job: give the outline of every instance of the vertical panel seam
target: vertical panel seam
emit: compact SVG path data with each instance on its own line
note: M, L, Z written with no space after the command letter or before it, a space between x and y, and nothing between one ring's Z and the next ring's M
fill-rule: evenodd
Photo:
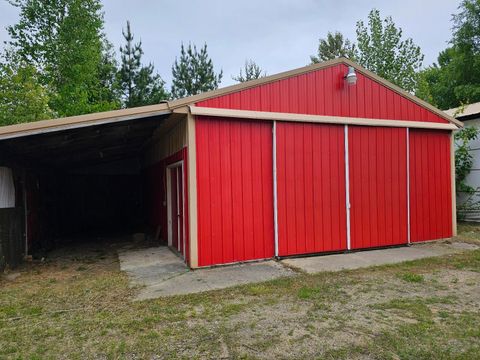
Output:
M244 173L243 169L244 158L242 148L242 142L243 124L240 123L239 126L240 141L241 143L239 144L240 150L240 161L241 161L240 165L241 173L239 177L240 177L241 181L241 190L242 210L242 243L243 253L241 257L241 259L245 259L245 211L244 190Z
M294 214L291 215L294 217L294 224L293 231L295 235L294 237L295 251L296 253L298 250L298 223L297 194L297 188L298 184L296 175L298 166L296 162L296 150L297 138L296 140L298 128L294 126L293 135L293 170L294 174L293 181L293 194Z
M210 247L209 251L210 255L209 261L212 262L213 258L213 254L212 231L213 228L212 223L212 218L211 214L212 212L211 191L211 181L209 181L209 205L208 203L209 209L210 218L209 221L210 225L209 232L208 236L210 240L209 243L210 243ZM208 179L211 179L211 164L210 157L208 157ZM209 138L211 139L211 124L210 120L207 124L207 133ZM207 146L208 146L208 152L206 153L210 153L210 141Z
M410 213L410 160L409 139L409 128L406 128L406 160L407 182L407 241L409 245L411 242L411 234Z
M230 211L231 219L231 229L230 227L231 235L231 248L232 260L236 259L235 258L235 248L234 225L234 220L233 216L234 212L234 200L233 177L233 162L232 155L233 151L232 140L232 124L230 123L228 127L229 131L229 144L230 170L230 174L229 178L230 184L230 197L231 197L230 201L231 207Z
M266 253L265 240L266 242L265 233L265 216L264 193L264 189L263 168L264 164L263 163L264 142L263 137L264 139L263 132L263 125L259 130L260 150L260 167L259 171L260 177L260 181L261 203L261 211L262 229L261 233L262 237L262 250L263 248L262 257L264 258L266 257Z
M350 222L350 197L349 174L349 153L348 130L348 125L344 125L344 136L345 158L345 178L346 200L346 217L347 239L347 249L351 251L351 245Z
M223 206L224 202L223 194L222 167L222 149L221 144L222 138L221 140L222 128L223 124L219 122L218 131L218 140L219 162L219 172L218 170L219 178L219 187L220 185L219 193L221 202L218 206L220 211L220 234L222 240L220 242L222 258L222 262L225 262L225 250L223 238L224 218Z
M251 177L250 175L251 182L250 187L251 185L251 196L250 198L252 206L251 207L251 213L252 219L251 223L253 240L258 235L257 230L255 226L254 211L255 206L254 201L254 188L253 184L254 180L254 148L253 150L254 144L254 132L253 123L251 122L249 123L250 137L250 171ZM255 257L256 247L255 240L254 240L252 246L253 257Z
M303 192L304 194L303 199L303 203L304 225L304 237L303 241L304 245L304 252L307 251L307 213L306 209L307 205L307 202L305 194L306 190L306 168L305 164L306 160L305 141L305 123L303 123L302 126L302 134L303 142L302 151L303 169L302 173L303 181Z
M273 175L274 209L274 239L275 257L279 257L278 238L278 210L277 177L277 159L276 152L277 148L276 133L276 121L273 121L273 127L272 131L273 135L273 157L272 155L273 161Z
M312 236L313 236L312 240L313 246L311 250L316 251L316 233L315 218L316 220L315 213L315 181L314 168L315 164L314 159L314 138L313 134L315 130L319 130L313 126L312 125L310 134L311 152L311 164L312 168L311 171L312 177L311 181L312 189L312 203L311 201L312 207Z

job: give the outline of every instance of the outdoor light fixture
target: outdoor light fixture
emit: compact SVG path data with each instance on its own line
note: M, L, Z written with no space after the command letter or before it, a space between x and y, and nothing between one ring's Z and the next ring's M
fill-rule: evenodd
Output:
M345 76L346 82L350 85L355 85L357 81L357 76L354 67L350 66L349 65L348 72Z

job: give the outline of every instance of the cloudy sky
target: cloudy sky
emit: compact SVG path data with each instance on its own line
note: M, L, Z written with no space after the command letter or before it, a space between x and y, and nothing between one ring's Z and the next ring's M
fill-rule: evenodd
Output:
M324 37L328 31L342 31L348 38L355 39L355 22L366 17L372 8L380 9L382 17L391 15L397 25L403 28L405 36L412 37L425 54L425 66L434 62L439 52L446 47L451 33L451 15L456 12L460 0L404 0L400 1L384 0L239 0L235 1L219 0L103 0L105 15L105 31L117 50L122 41L121 30L129 19L136 38L142 40L146 62L153 62L157 70L169 85L171 77L171 66L179 51L181 42L201 45L206 42L216 68L225 72L222 86L232 84L231 76L237 74L245 59L253 59L270 74L304 66L309 62L309 56L315 53L319 38ZM7 40L6 26L17 22L18 12L5 0L0 0L0 40Z

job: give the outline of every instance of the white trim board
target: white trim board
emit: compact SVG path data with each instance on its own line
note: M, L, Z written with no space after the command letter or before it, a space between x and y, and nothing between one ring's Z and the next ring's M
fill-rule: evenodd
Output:
M279 257L279 249L278 226L278 198L277 175L277 158L276 153L277 149L276 134L276 121L273 121L273 130L272 128L273 137L272 141L273 145L273 179L274 213L274 253L275 257Z
M345 159L344 163L345 167L345 194L346 204L345 202L346 210L346 224L347 246L347 250L351 250L351 233L350 214L350 210L351 206L350 201L350 193L349 170L349 146L348 129L348 125L344 125L344 150L345 154L344 155Z
M174 163L170 164L166 166L166 170L167 196L167 228L168 246L172 247L173 243L173 230L172 232L173 220L171 211L172 207L172 201L171 192L172 188L171 177L171 173L172 169L176 169L180 167L182 175L182 181L184 178L184 162L185 161L181 160ZM185 253L186 247L185 224L185 191L184 180L182 183L182 214L183 218L182 225L183 226L182 239L178 242L176 250L180 252L182 245L184 250L183 255L184 260L186 260ZM178 200L179 202L178 183L178 175L176 187L177 195L177 212L179 207ZM179 233L179 229L177 229L178 234Z
M409 132L409 128L407 128L406 131L406 174L407 180L406 178L407 188L407 243L410 244L411 242L411 234L410 213L410 165Z
M443 123L399 120L381 119L373 119L349 117L314 115L274 112L238 110L219 108L200 107L196 106L188 106L192 115L207 116L222 117L246 119L269 120L299 122L320 123L367 126L420 128L446 130L454 130L458 127L451 123Z

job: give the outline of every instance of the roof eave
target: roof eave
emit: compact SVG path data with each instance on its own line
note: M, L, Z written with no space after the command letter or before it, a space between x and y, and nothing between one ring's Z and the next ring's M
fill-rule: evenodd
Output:
M168 108L168 104L163 103L155 105L96 113L62 118L45 120L33 122L17 124L0 127L0 140L17 137L70 129L97 125L109 123L156 116L168 115L173 112Z

